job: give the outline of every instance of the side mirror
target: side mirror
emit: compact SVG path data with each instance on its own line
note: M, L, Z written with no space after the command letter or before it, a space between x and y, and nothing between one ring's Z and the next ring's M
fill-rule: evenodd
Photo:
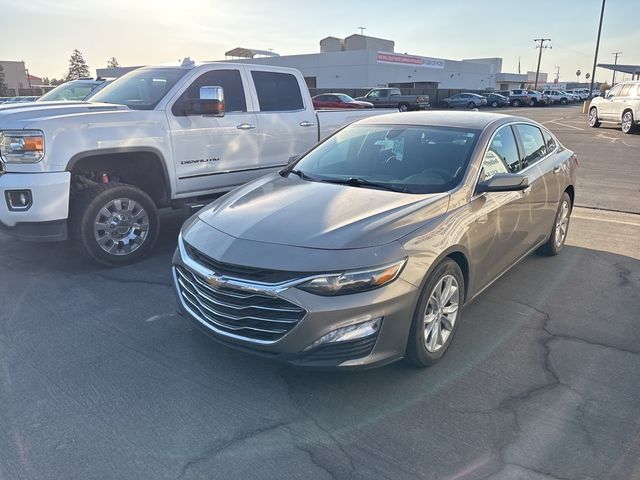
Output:
M217 117L224 117L225 113L224 96L224 92L223 87L217 86L204 86L200 88L198 99L187 99L183 106L184 113L187 115L199 115Z
M529 187L528 177L524 175L499 173L487 180L478 183L476 190L478 193L489 192L501 192L522 191Z

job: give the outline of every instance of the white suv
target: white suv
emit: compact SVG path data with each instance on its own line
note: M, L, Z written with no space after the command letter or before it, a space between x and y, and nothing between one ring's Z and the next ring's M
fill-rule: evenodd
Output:
M597 97L592 100L589 110L589 125L594 128L600 126L601 122L606 122L620 124L624 133L632 133L637 130L640 123L640 81L630 81L617 84L602 97Z

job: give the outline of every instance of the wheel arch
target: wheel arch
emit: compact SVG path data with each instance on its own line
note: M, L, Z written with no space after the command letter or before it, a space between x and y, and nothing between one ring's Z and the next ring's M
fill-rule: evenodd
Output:
M575 189L573 185L569 185L565 188L565 192L569 195L571 202L571 206L573 207L575 203Z
M465 247L461 245L456 245L450 247L441 253L431 264L424 276L420 285L420 290L422 291L426 283L433 272L442 262L448 258L457 263L462 272L465 285L465 293L464 302L470 298L470 287L472 284L472 274L469 262L469 253Z
M150 147L137 147L127 148L117 148L101 149L82 152L73 156L69 161L66 168L72 175L90 172L97 172L104 171L120 175L123 182L139 187L152 198L158 207L169 205L171 194L171 182L163 154L157 149Z

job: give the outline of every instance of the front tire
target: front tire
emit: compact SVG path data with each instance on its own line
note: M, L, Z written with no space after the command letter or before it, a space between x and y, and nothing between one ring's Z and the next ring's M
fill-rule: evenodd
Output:
M592 107L589 111L589 126L593 128L598 128L601 124L601 123L598 118L597 111L596 107Z
M558 208L550 236L547 242L539 249L539 253L548 256L553 256L559 254L562 249L563 249L568 231L572 209L572 205L571 200L567 192L564 192Z
M622 114L621 128L623 133L628 134L633 133L636 129L635 121L633 115L632 111L627 111Z
M568 104L568 100L564 98L560 100L560 104L562 105L566 105Z
M398 110L401 112L405 112L409 111L409 105L404 103L398 105Z
M513 100L512 105L514 107L520 107L521 103L521 101L516 99L517 100Z
M153 200L139 188L126 184L112 182L105 184L98 184L88 187L73 195L70 205L70 231L71 237L84 255L93 261L106 266L120 266L137 262L150 252L156 242L159 231L159 214Z
M450 345L460 322L462 306L465 298L465 287L463 274L457 263L448 257L437 266L428 279L424 287L415 311L408 340L406 352L406 361L417 367L425 367L433 365L443 357Z
M491 104L491 107L496 108L500 105L498 103L497 101L493 101Z

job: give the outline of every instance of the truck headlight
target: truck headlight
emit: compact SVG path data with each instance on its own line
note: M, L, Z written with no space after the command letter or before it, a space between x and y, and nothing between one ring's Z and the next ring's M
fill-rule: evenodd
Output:
M300 289L315 294L323 296L331 296L357 293L370 290L381 287L391 282L397 278L406 262L406 258L401 261L370 269L349 271L321 276L316 277L296 287Z
M4 131L0 132L0 158L6 163L38 163L44 156L44 136L43 132L35 130L18 130L14 131Z

